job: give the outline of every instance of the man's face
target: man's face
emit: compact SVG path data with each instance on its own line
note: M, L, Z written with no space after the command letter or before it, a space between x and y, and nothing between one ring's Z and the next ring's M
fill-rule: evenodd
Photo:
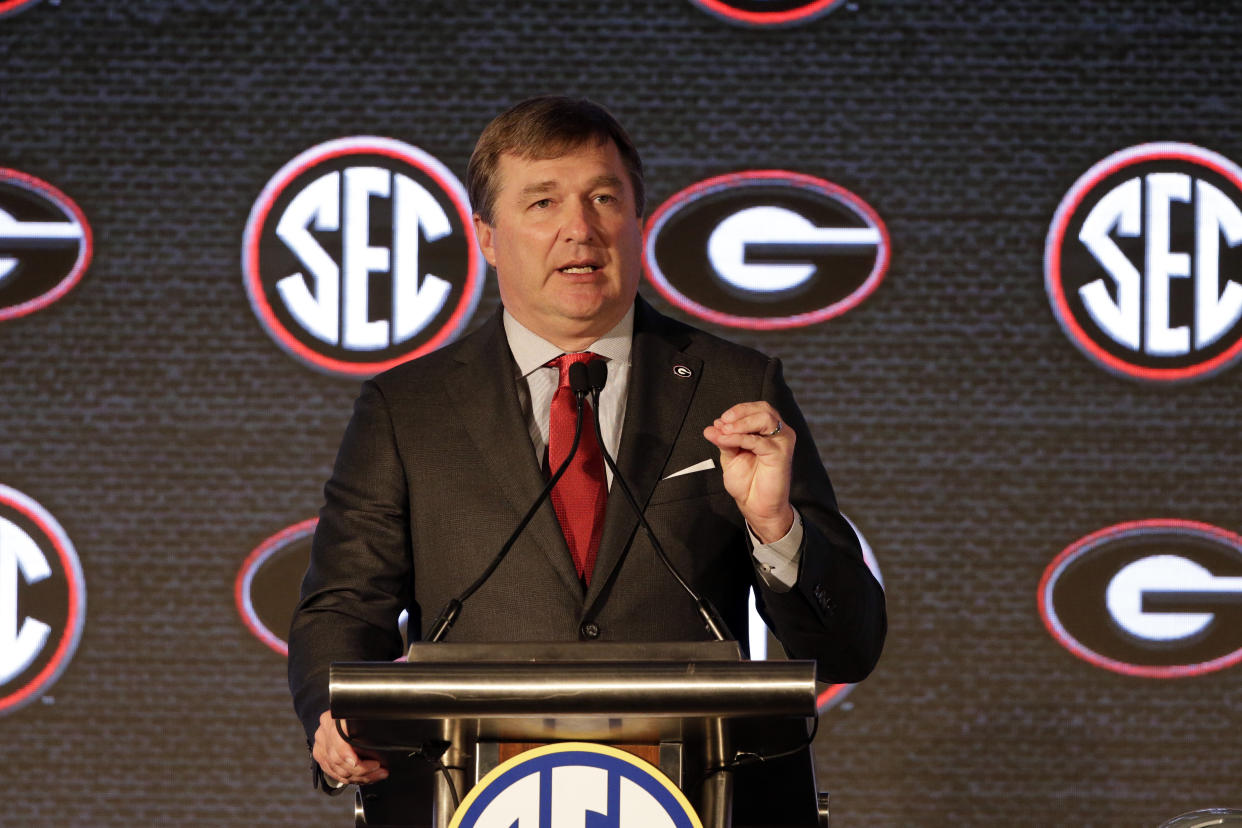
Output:
M498 184L491 225L474 216L475 227L484 257L496 268L503 305L520 323L549 341L568 350L579 350L612 328L632 305L640 279L641 229L635 208L633 188L616 146L611 140L577 147L556 158L537 160L504 153L499 160L496 179Z

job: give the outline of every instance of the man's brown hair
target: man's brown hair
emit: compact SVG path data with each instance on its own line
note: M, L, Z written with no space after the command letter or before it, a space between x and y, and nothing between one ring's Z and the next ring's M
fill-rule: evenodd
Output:
M617 147L631 182L637 214L642 216L645 202L642 162L629 136L617 120L603 107L589 100L558 96L541 96L522 101L492 120L479 137L467 167L467 190L473 209L485 223L491 224L497 191L496 175L500 157L507 152L522 158L541 160L558 157L587 143L611 140Z

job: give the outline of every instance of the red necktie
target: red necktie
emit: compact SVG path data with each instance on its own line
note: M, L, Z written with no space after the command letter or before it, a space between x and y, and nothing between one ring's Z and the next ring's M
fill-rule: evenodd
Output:
M603 458L596 435L589 401L584 401L583 423L578 450L568 468L551 493L552 502L580 579L589 585L601 536L607 493ZM560 373L559 383L551 402L548 452L550 473L554 473L564 461L572 445L575 428L577 405L568 377L570 365L578 362L585 363L599 357L592 352L583 352L563 355L547 364L557 367Z

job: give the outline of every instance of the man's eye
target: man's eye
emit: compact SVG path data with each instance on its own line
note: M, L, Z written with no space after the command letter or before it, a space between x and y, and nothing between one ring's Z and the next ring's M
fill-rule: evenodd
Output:
M531 205L534 208L541 209L545 209L551 205L551 199L545 198L546 199L541 199L535 202Z
M616 201L616 197L610 194L600 194L596 196L596 201L599 203L612 203Z

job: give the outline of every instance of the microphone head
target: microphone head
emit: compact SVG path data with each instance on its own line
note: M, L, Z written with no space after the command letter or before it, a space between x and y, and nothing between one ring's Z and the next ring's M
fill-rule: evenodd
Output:
M607 378L607 362L603 359L596 359L587 363L586 367L589 378L589 386L592 391L599 392L604 388Z
M577 396L583 396L589 392L591 387L589 379L589 374L587 366L580 362L570 364L568 371L568 376L571 389Z

